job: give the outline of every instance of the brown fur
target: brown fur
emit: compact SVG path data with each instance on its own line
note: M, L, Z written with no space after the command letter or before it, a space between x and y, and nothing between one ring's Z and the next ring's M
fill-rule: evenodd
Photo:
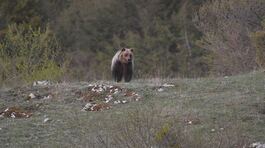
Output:
M132 77L133 71L134 62L133 49L127 48L123 48L117 52L114 56L112 60L111 68L112 74L112 78L113 76L114 81L119 82L124 78L125 82L130 82Z

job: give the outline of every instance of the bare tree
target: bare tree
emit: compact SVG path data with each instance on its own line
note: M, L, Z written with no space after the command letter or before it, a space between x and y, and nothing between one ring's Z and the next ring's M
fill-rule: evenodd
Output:
M214 61L214 69L217 74L224 75L222 74L228 75L235 74L252 70L256 68L256 64L255 57L256 56L255 49L251 43L250 33L257 30L261 28L262 16L265 16L265 1L261 0L226 0L222 1L218 0L214 0L216 1L208 2L201 7L196 16L194 20L198 29L203 33L202 39L198 42L200 46L213 52L215 56Z

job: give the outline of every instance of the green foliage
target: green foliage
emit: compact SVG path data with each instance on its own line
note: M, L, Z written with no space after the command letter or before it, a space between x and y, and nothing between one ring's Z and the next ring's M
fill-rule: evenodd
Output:
M58 22L54 27L64 46L70 51L76 53L85 53L87 56L78 57L72 54L71 58L75 63L74 71L83 71L80 77L105 78L110 78L110 62L112 57L119 48L124 47L131 47L135 49L135 76L139 78L150 77L166 77L187 76L204 76L208 74L209 65L208 61L203 61L204 57L209 53L204 50L194 45L194 41L200 36L192 24L191 13L196 10L192 1L185 1L185 8L183 5L184 1L180 0L179 3L175 1L150 0L126 1L121 0L115 1L111 0L107 1L99 1L93 0L91 1L73 1L69 7L63 11L58 18ZM167 9L170 4L171 9ZM182 14L186 14L184 18Z
M58 79L63 73L63 67L59 66L62 62L64 56L58 43L54 35L51 30L47 26L43 31L39 28L34 30L31 26L25 25L18 25L14 24L9 26L5 38L1 41L0 46L1 74L1 81L8 81L12 79L23 80L29 82L36 80L43 79Z
M210 1L206 0L132 0L127 1L121 0L48 0L44 1L38 0L0 0L0 39L4 38L8 31L8 27L14 23L19 24L28 24L35 30L43 30L47 24L51 24L49 30L55 34L60 43L64 53L70 59L69 64L72 70L67 72L68 77L80 80L103 79L110 79L110 68L111 60L116 51L122 47L130 47L135 49L135 69L134 76L138 78L155 77L197 77L206 76L210 74L221 75L229 75L247 72L256 68L256 63L260 63L263 56L259 57L262 53L255 37L250 37L249 32L258 33L262 25L261 21L265 13L263 8L265 4L263 0L242 1L232 0L221 1L217 0ZM4 62L7 64L5 69L14 69L9 71L17 71L11 65L15 62ZM18 52L17 47L10 47L7 54L11 54ZM19 64L20 69L30 69L24 64ZM23 59L16 59L16 61L26 61ZM15 40L22 42L20 38Z
M162 146L165 146L166 145L171 148L179 148L181 147L180 144L177 144L178 141L176 140L178 139L177 134L173 132L175 130L173 126L172 125L168 123L164 123L164 124L155 134L155 139L156 143Z
M39 0L0 0L0 13L2 14L1 17L5 20L7 24L14 23L29 23L33 26L39 26L41 22L40 9L39 10L40 5Z
M59 80L62 76L64 73L64 69L59 66L53 61L48 60L47 62L38 69L34 69L31 75L31 77L27 77L27 81L37 80L41 80L43 79L48 80L46 79L51 80Z

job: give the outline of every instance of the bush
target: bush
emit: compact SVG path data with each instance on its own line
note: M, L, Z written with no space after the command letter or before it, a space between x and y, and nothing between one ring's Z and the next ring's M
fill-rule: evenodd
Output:
M195 20L198 29L203 33L203 37L201 38L200 42L198 42L200 46L214 53L214 73L222 75L229 75L238 74L244 72L248 72L256 68L256 60L255 62L256 53L255 49L252 44L249 32L254 32L260 28L261 28L261 19L265 14L264 5L265 7L265 2L262 0L240 1L236 0L229 0L223 1L215 0L206 2L200 9L194 20Z
M35 29L27 24L19 25L14 24L9 26L4 39L0 43L0 76L1 74L0 82L10 82L14 81L25 82L31 82L35 80L46 79L54 80L58 80L62 76L65 69L63 66L64 55L54 35L48 26L43 30L39 28Z

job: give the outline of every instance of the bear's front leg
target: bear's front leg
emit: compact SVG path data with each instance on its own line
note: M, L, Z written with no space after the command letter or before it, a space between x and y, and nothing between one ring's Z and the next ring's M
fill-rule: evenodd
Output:
M122 79L123 73L122 75L123 71L123 68L121 63L119 62L117 63L116 63L112 71L112 76L115 82L120 82Z
M132 78L133 72L133 68L132 63L127 63L129 64L125 64L127 65L123 68L125 68L124 73L124 78L125 82L130 82Z

